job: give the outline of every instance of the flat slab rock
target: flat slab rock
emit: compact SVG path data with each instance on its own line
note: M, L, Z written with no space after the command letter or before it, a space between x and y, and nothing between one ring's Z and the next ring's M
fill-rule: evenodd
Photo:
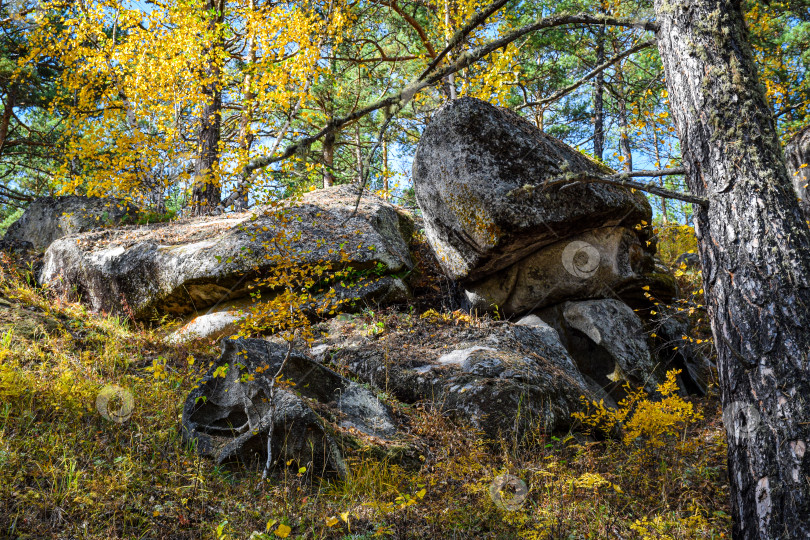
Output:
M136 221L139 209L130 203L119 199L77 196L61 196L59 197L39 197L30 204L21 218L10 226L3 238L10 242L30 242L35 250L41 252L46 250L54 241L67 235L89 231L97 228L119 224L124 220Z
M222 342L222 356L209 371L199 386L187 397L183 410L183 434L186 441L194 444L199 452L213 458L219 463L234 462L263 468L267 458L268 437L271 442L273 469L283 469L291 460L296 468L304 466L318 476L344 476L348 473L339 448L335 441L335 429L341 429L382 440L389 440L397 436L397 427L391 411L369 390L314 361L304 354L283 344L259 339L227 339ZM283 383L273 390L274 399L270 400L269 381L284 363L281 380L294 382L294 387Z
M571 414L581 406L581 396L592 396L572 359L560 343L556 332L544 323L540 322L531 326L508 323L490 323L480 328L438 325L428 333L424 331L414 334L394 330L371 342L354 338L341 341L339 332L316 350L324 360L348 369L358 378L394 395L399 400L408 403L429 401L480 429L490 438L519 435L529 426L537 426L550 431L564 429L570 424Z
M352 214L357 198L357 189L349 185L310 192L282 213L266 208L251 212L193 219L139 227L123 227L67 236L53 243L45 254L39 281L59 293L79 296L95 310L124 314L133 313L138 319L165 313L182 315L199 312L212 305L247 296L254 278L270 273L280 263L298 265L330 264L335 270L349 266L358 271L371 271L378 276L395 274L412 268L407 242L412 230L412 219L380 198L368 195L362 198L356 214Z
M566 174L612 174L611 170L541 131L514 113L473 98L463 98L449 102L436 112L421 138L414 158L413 173L415 193L424 217L426 234L446 274L451 278L465 283L478 281L512 265L542 247L596 228L623 226L632 229L642 221L651 222L651 207L644 196L619 187L592 183L582 183L561 189L557 186L544 188L544 182Z

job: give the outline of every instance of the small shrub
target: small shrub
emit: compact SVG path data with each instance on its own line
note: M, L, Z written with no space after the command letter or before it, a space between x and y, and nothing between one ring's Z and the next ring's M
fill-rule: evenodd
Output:
M677 376L681 370L672 370L667 373L665 382L657 386L657 391L663 399L654 400L641 388L634 390L626 384L627 397L618 403L619 407L615 409L606 407L603 402L589 404L589 411L585 413L575 413L572 415L586 425L608 434L619 430L624 443L629 445L639 440L650 447L661 448L672 438L682 434L687 427L703 417L694 409L693 405L677 395Z

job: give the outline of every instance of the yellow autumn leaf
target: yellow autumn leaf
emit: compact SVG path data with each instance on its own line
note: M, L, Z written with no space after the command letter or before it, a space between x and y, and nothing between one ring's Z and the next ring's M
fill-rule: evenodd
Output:
M284 524L280 524L274 533L277 537L284 538L288 537L291 532L291 528L288 526Z

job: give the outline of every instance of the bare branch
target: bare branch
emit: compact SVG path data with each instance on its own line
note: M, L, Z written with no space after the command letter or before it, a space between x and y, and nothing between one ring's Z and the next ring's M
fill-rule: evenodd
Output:
M285 366L291 355L293 348L293 344L297 333L294 333L288 344L288 348L285 356L272 380L268 383L263 375L256 380L260 382L260 386L264 391L270 402L268 434L267 445L267 457L260 482L262 482L266 479L272 466L272 461L273 457L272 453L273 431L275 423L275 386L276 380L280 377Z
M708 201L704 198L664 188L653 182L644 183L630 180L635 177L656 177L687 174L685 169L679 168L674 169L652 170L642 170L610 175L570 174L557 177L537 186L527 185L509 192L508 196L517 196L523 194L531 194L533 191L559 185L563 185L561 189L582 183L598 183L618 186L635 189L663 197L690 203L704 207L708 207Z
M542 106L555 101L569 94L600 73L609 67L627 57L639 51L653 46L656 44L655 40L649 40L644 42L640 43L613 57L609 60L598 66L578 80L567 87L560 90L554 94L537 102L531 102L526 104L526 106Z
M451 37L446 46L431 62L425 70L419 77L419 81L423 79L432 71L436 68L441 61L453 48L457 46L478 26L484 23L489 17L506 4L510 0L497 0L474 15L473 18Z

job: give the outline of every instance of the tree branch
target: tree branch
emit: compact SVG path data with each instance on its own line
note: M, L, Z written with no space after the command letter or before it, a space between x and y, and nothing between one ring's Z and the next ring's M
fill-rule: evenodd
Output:
M686 170L682 168L654 170L641 170L609 175L573 174L563 175L549 180L539 185L527 185L509 192L508 196L516 196L524 194L530 194L536 190L561 185L563 189L581 183L598 183L618 186L635 189L663 197L698 205L704 207L708 207L708 199L664 188L653 182L641 183L630 179L636 177L656 177L686 174Z
M401 9L395 0L376 0L376 2L391 9L405 20L417 33L420 39L425 47L428 54L431 58L435 58L436 54L435 50L429 40L425 31L416 19Z
M567 25L599 24L637 28L653 31L657 29L657 25L650 21L626 18L617 18L606 16L596 16L585 14L562 15L540 19L529 25L513 30L500 38L460 54L455 61L440 69L433 71L431 75L413 81L398 92L394 93L342 117L334 119L316 133L291 144L278 156L266 156L255 158L245 165L241 174L244 179L249 178L252 172L289 158L301 148L312 144L327 134L377 110L394 106L403 107L421 90L442 80L448 75L459 71L525 35L539 30Z
M537 102L531 102L526 104L526 106L541 106L555 101L569 94L600 73L612 65L639 51L653 46L656 44L655 40L650 40L640 43L613 57L609 60L598 66L578 80L567 87L560 90L554 94Z
M484 23L489 17L506 4L510 0L497 0L474 15L473 18L453 35L445 47L431 62L422 74L420 75L418 80L422 80L432 71L436 68L441 61L452 49L458 45L478 26Z

